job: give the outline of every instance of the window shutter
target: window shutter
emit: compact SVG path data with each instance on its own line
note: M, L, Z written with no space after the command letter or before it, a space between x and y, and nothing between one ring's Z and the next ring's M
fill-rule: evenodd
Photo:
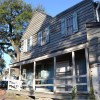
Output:
M78 30L78 24L77 17L77 13L75 13L77 12L73 13L73 32L77 32Z
M42 31L38 33L38 45L42 45Z
M25 52L27 52L28 51L28 47L27 42L28 42L26 38L25 43Z
M61 33L62 35L66 35L66 22L65 18L62 18L61 21Z
M30 42L29 46L30 44L30 48L31 50L33 39L33 38L34 37L30 36Z
M45 30L46 34L46 43L50 42L49 41L49 28L48 26Z
M23 42L23 52L27 52L28 51L27 48L27 40L26 38Z

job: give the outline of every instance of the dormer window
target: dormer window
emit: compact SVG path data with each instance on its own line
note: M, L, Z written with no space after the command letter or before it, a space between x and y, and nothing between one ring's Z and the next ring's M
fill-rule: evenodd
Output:
M49 27L45 28L42 32L41 30L38 34L38 45L41 45L39 46L47 44L49 41Z
M32 37L31 35L29 39L27 39L27 48L29 52L32 48Z
M32 48L32 40L33 42L32 37L31 35L28 39L24 39L21 44L21 51L23 52L27 52L31 50Z
M64 36L72 34L78 31L78 26L77 17L77 13L73 13L72 15L66 18L62 18L61 21L61 34Z

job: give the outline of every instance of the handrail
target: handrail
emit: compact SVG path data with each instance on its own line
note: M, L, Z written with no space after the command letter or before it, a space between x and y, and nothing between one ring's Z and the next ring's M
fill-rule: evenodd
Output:
M40 79L35 79L35 81L42 80L53 80L55 78L38 78Z

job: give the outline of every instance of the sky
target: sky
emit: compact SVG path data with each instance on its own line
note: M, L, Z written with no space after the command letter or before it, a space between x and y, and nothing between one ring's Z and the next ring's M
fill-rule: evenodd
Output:
M42 5L45 9L47 14L48 14L54 17L56 15L63 11L76 4L84 0L24 0L25 2L32 5L32 7L36 7L38 5ZM100 0L93 0L96 1L100 1Z
M54 16L61 12L74 5L75 4L76 4L81 1L83 0L24 0L25 2L32 5L32 7L36 7L38 5L42 5L45 9L47 14L52 15L50 16Z
M84 0L22 0L28 4L31 4L33 8L39 5L42 5L44 8L47 14L48 14L54 17L55 16L61 12L67 9L80 2ZM7 54L4 54L4 58L6 62L6 67L8 68L9 67L9 63L11 59L10 58ZM97 1L97 0L93 0L96 1ZM99 2L100 0L98 0Z

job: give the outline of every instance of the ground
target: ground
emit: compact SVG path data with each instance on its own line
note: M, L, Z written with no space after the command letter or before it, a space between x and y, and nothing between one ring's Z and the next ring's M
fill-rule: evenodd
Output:
M13 93L10 93L5 90L0 89L0 100L34 100L34 99L28 96L24 95L17 95Z

